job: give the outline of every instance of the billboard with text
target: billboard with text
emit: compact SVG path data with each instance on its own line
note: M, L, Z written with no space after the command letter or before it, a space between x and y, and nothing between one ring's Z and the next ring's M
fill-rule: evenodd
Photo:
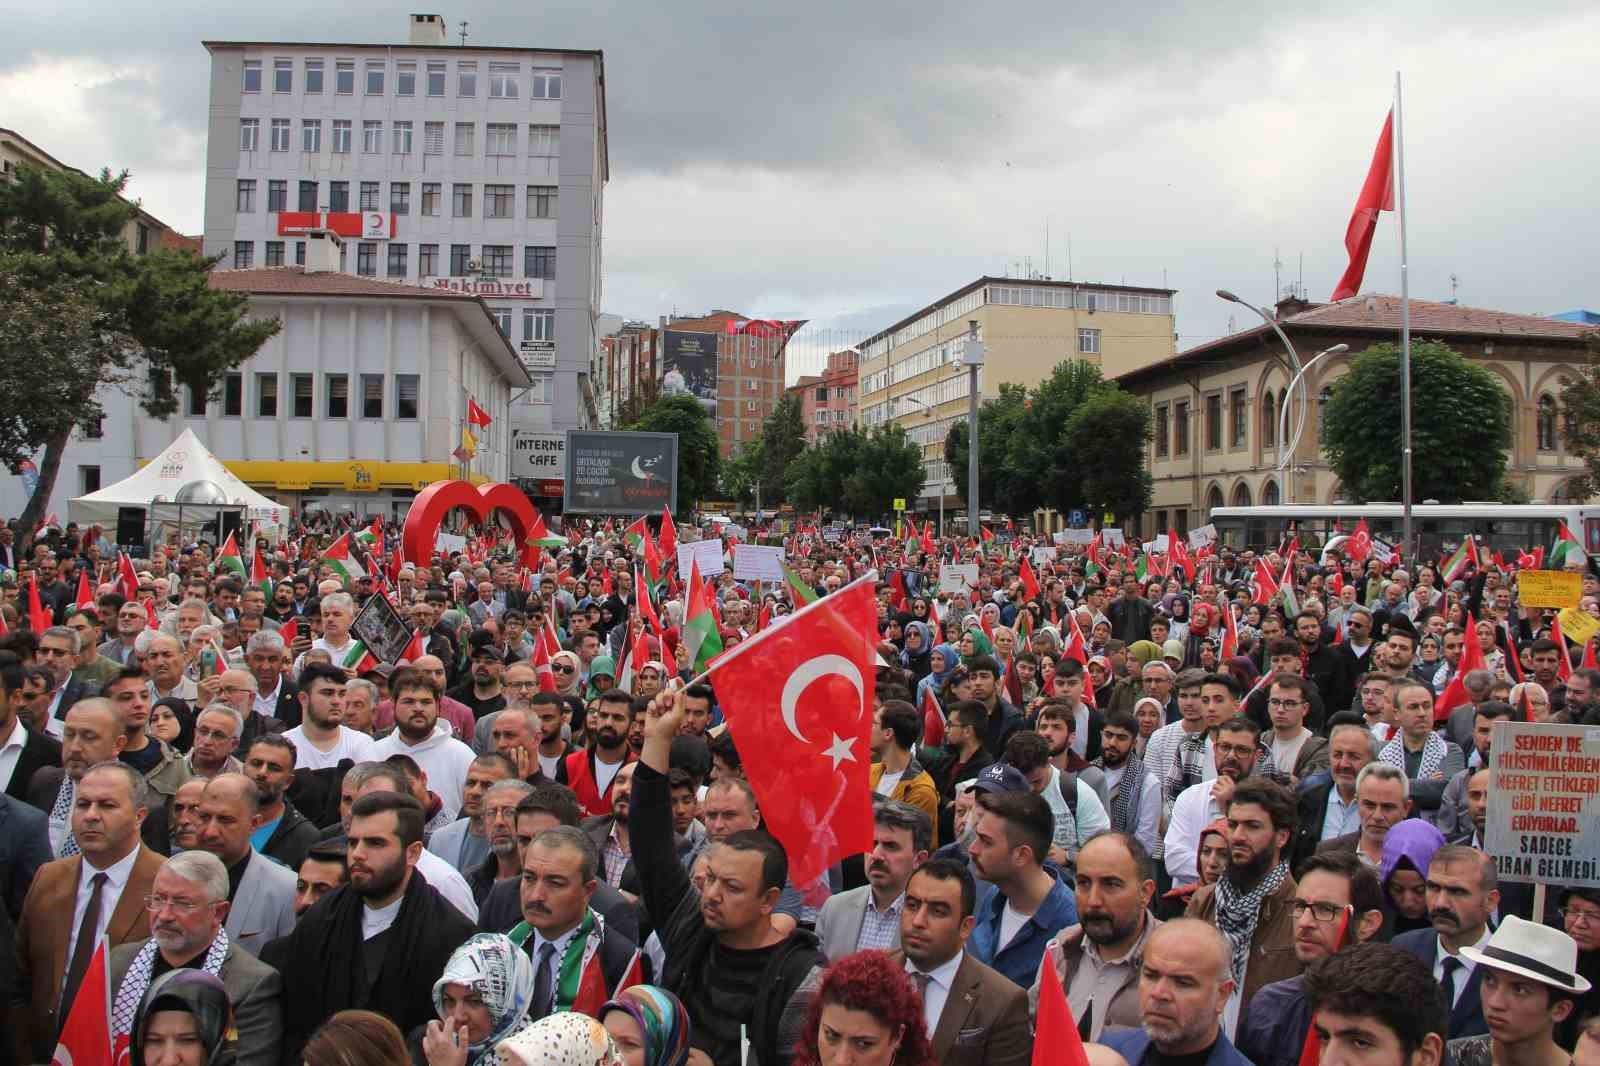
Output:
M713 333L668 330L664 331L662 372L662 394L667 395L693 395L705 407L712 418L716 418L718 375L718 335Z
M678 437L673 433L571 430L566 433L564 511L589 514L636 515L659 513L664 506L676 511Z

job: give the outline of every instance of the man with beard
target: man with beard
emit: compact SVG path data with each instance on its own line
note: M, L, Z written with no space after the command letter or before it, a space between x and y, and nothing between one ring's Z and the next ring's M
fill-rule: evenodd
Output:
M899 945L906 885L914 869L925 861L930 850L931 820L923 809L893 800L876 801L872 847L865 857L865 870L868 884L831 897L821 908L815 928L825 955L835 960L859 950L892 950Z
M1267 984L1298 975L1303 967L1293 952L1296 935L1292 901L1298 888L1283 859L1295 828L1295 799L1286 787L1262 777L1239 781L1227 805L1229 856L1223 877L1213 885L1202 886L1189 901L1186 915L1215 923L1229 944L1231 975L1236 986L1224 1012L1223 1027L1230 1037L1248 1022L1254 993Z
M306 1041L325 1020L341 1010L377 1008L406 1033L437 1018L432 998L432 984L455 950L473 934L474 926L414 872L422 851L423 809L409 794L379 791L359 797L352 808L348 839L349 884L331 892L301 917L282 952L285 989L284 1062L299 1061Z
M507 706L507 694L502 682L505 671L504 653L496 648L493 635L479 630L469 637L470 659L470 678L451 690L449 695L470 709L475 719L480 719Z
M494 884L520 876L521 856L517 846L515 828L517 804L534 789L528 782L515 778L493 782L481 799L481 817L490 852L481 862L464 872L480 911Z
M1154 855L1159 838L1159 823L1163 805L1161 783L1155 774L1148 771L1137 752L1138 726L1130 711L1107 712L1101 732L1102 746L1096 765L1104 774L1108 812L1113 832L1133 834L1144 847L1147 855Z
M1300 868L1294 903L1295 956L1304 967L1379 936L1383 927L1382 892L1375 874L1347 853L1326 853L1309 858ZM1237 1048L1258 1066L1299 1066L1312 1011L1303 991L1304 974L1262 987L1253 1000L1249 1026L1239 1026Z
M1465 767L1465 758L1459 746L1442 738L1434 730L1434 694L1426 686L1414 681L1405 681L1395 687L1393 696L1399 732L1380 750L1378 758L1383 763L1403 768L1410 781L1409 793L1417 815L1431 822L1435 820L1447 782Z
M294 780L296 750L292 744L278 735L269 734L259 738L246 752L244 772L256 785L260 797L262 824L252 837L252 847L291 870L298 869L307 850L321 836L318 828L295 808L285 794Z
M1097 763L1101 752L1101 744L1098 740L1090 746L1094 754L1087 759L1078 749L1077 730L1081 727L1073 714L1069 703L1052 698L1039 708L1035 720L1034 728L1049 744L1050 764L1060 772L1074 774L1095 792L1103 807L1107 804L1108 792L1104 772ZM1103 730L1103 718L1095 711L1091 728L1100 736Z
M1473 957L1471 951L1482 952L1490 940L1490 918L1500 901L1495 862L1482 852L1462 845L1447 845L1436 852L1429 863L1424 882L1431 928L1414 930L1397 935L1392 942L1395 947L1409 952L1428 965L1446 996L1450 1040L1489 1033L1481 993L1481 960Z
M1148 911L1155 889L1153 863L1141 842L1126 832L1112 831L1093 837L1079 853L1075 877L1076 900L1081 923L1065 930L1047 946L1047 958L1053 964L1075 1015L1089 1014L1088 1040L1098 1040L1105 1027L1136 1027L1141 1024L1137 987L1145 946L1153 931L1163 924ZM1036 1013L1040 986L1036 979L1028 994L1032 1008Z
M243 774L223 774L209 782L201 797L199 847L217 856L228 870L229 888L226 897L230 903L225 926L233 942L254 954L267 942L287 933L293 925L294 875L290 870L258 853L250 841L260 825L260 798L254 783Z
M612 690L601 696L595 716L598 722L594 747L586 751L577 751L567 757L565 764L567 782L576 794L582 809L590 817L612 813L611 788L621 767L637 758L628 750L627 739L633 716L633 701L628 692Z
M199 848L199 836L201 820L200 811L201 798L208 781L202 778L193 778L181 785L172 800L172 819L170 842L174 854Z
M112 1038L130 1033L135 1013L152 980L180 967L201 970L222 980L233 1011L233 1035L226 1044L240 1066L278 1066L281 1059L282 985L278 972L231 941L222 926L228 909L228 872L219 859L204 851L186 851L167 860L156 874L147 904L150 938L118 946L109 956L109 986L113 991Z
M487 858L491 850L486 832L483 811L483 799L490 787L496 783L517 776L515 768L506 757L493 752L476 757L468 768L459 820L432 833L427 843L427 850L439 856L460 872L473 869Z
M1140 1028L1103 1033L1101 1043L1119 1053L1130 1066L1176 1066L1180 1064L1203 1064L1207 1066L1251 1066L1250 1061L1238 1052L1221 1029L1220 1019L1236 987L1230 974L1229 945L1212 925L1186 917L1165 923L1146 941L1143 965L1139 975Z
M1237 784L1252 775L1258 756L1257 731L1254 721L1243 715L1236 715L1216 727L1213 754L1216 777L1193 784L1184 790L1174 803L1164 840L1164 861L1174 885L1187 885L1197 880L1196 859L1201 829L1224 816Z
M308 770L328 769L347 759L358 763L379 760L374 741L366 735L342 726L343 699L347 680L344 670L313 661L300 672L298 697L303 716L300 724L282 734L297 750L297 767Z
M384 759L396 754L404 754L413 760L426 776L430 789L439 796L449 821L460 811L467 770L474 758L471 748L455 738L450 723L440 720L440 689L435 679L417 669L408 667L395 671L389 687L394 702L395 732L374 744L375 758Z
M628 762L621 767L612 783L612 814L585 818L580 826L593 840L600 853L600 876L609 884L633 896L637 896L637 879L632 869L631 846L628 828L628 810L632 779L636 762Z
M1448 841L1469 832L1471 828L1467 810L1467 786L1472 776L1489 765L1490 750L1494 723L1501 719L1512 720L1516 712L1510 704L1499 700L1486 700L1474 708L1471 753L1468 758L1466 768L1454 775L1444 790L1435 823Z
M1371 731L1357 721L1355 712L1342 712L1335 716L1328 743L1329 779L1319 784L1312 784L1298 793L1297 833L1291 855L1291 867L1296 868L1323 843L1359 829L1359 811L1356 794L1356 782L1360 771L1377 756L1378 744ZM1340 721L1346 714L1352 721Z

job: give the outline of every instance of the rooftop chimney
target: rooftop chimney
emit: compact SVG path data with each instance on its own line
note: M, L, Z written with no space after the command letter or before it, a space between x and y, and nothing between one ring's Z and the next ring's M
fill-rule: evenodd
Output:
M336 273L340 271L341 263L341 253L344 246L343 238L330 229L312 229L304 232L307 244L304 271L308 274L330 272Z
M410 19L410 28L409 41L410 45L433 46L444 46L447 42L447 32L443 16L436 14L411 14Z

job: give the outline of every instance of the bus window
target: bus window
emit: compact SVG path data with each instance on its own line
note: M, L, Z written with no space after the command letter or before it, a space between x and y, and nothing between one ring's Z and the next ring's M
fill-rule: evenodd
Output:
M1584 522L1585 532L1586 552L1591 553L1600 552L1600 518L1586 518Z

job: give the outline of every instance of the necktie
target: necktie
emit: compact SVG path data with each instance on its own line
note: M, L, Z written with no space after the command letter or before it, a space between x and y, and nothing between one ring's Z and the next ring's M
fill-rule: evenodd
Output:
M104 872L96 872L91 879L92 890L79 926L67 972L65 985L58 1013L58 1022L64 1022L94 953L96 945L103 889L108 879Z
M932 976L926 973L913 971L909 975L916 987L920 998L925 1004L926 1000L926 992Z
M547 1016L553 1010L553 981L550 962L555 951L555 944L546 942L540 946L536 961L536 977L532 1000L532 1010L530 1016L535 1019Z
M54 804L50 813L50 821L67 823L67 833L61 846L58 858L66 858L79 854L79 849L70 826L70 820L75 792L75 784L71 778L64 775Z
M1463 966L1459 959L1447 955L1442 964L1442 976L1441 985L1444 991L1447 1004L1453 1008L1455 1000L1455 975Z

